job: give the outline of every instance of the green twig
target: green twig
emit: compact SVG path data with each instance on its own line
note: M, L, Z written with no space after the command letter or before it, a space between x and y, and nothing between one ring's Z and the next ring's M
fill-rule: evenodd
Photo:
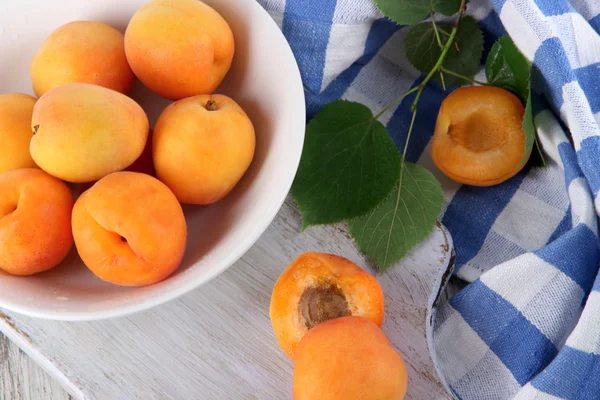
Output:
M378 119L389 109L394 105L396 104L405 98L405 97L419 89L418 85L417 87L414 87L398 97L381 110L378 114L373 117L374 119Z
M443 90L446 91L446 87L443 73L441 69L439 71L440 76L440 80L442 85Z
M434 16L433 12L430 9L430 16L433 28L438 44L440 48L443 48L443 44L440 37L438 30L438 29Z
M450 48L454 42L462 15L465 10L465 6L466 0L461 0L460 8L455 21L452 28L450 35L443 48L439 58L434 66L419 85L419 89L411 106L411 111L415 112L422 93L425 86L437 71L441 70L446 56Z
M472 83L477 84L484 86L489 86L489 84L487 83L476 80L450 70L442 66L440 69L442 73L443 72L461 79L468 81Z
M546 168L545 156L544 158L543 152L541 146L537 137L537 132L536 135L534 137L534 142L542 163L542 167Z
M437 27L438 31L447 36L448 38L450 35L451 34L444 29L440 27Z
M404 163L406 158L407 151L410 138L413 128L416 117L416 111L412 112L412 116L404 147L402 155L402 163ZM400 180L401 182L401 177Z

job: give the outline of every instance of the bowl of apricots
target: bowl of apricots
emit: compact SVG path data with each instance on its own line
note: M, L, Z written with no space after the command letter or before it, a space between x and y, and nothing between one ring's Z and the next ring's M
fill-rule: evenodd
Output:
M300 160L304 138L305 110L303 87L296 61L281 31L266 11L255 0L59 0L3 0L0 16L0 248L0 307L35 317L63 320L92 320L126 315L158 305L198 287L231 266L256 242L278 212L289 191Z

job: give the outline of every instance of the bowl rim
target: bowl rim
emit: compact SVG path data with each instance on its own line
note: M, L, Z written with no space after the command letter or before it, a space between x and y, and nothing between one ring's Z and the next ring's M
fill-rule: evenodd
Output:
M292 66L288 80L288 85L296 88L299 95L298 101L301 106L298 110L299 117L303 123L298 133L299 146L292 159L294 167L287 171L283 180L288 182L278 198L272 202L272 205L265 218L251 230L234 252L229 253L217 267L211 269L204 274L174 287L160 295L148 297L137 303L105 310L86 311L45 310L41 311L35 307L0 300L0 307L8 311L35 318L58 321L95 321L128 316L164 304L184 295L210 281L222 273L243 257L247 252L258 240L274 220L284 203L289 193L299 166L304 143L306 114L306 102L300 70L291 47L280 28L270 14L256 0L250 0L259 11L279 33L276 40L281 41L282 51L280 57L291 58Z

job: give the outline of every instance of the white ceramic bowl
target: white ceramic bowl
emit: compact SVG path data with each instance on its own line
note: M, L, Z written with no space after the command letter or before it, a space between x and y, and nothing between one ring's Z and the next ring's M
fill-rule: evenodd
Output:
M222 272L240 258L265 230L280 208L289 190L298 166L304 139L305 109L303 88L295 59L279 28L265 10L254 0L203 0L222 14L232 27L236 42L236 52L232 68L217 93L224 93L235 99L248 113L255 125L257 136L256 154L250 169L232 193L219 203L208 207L185 207L189 236L187 251L182 264L175 274L163 282L143 288L121 287L104 282L94 276L83 264L74 250L61 265L50 271L30 277L16 277L0 272L0 307L35 317L63 320L91 320L125 315L158 305L192 290ZM124 32L129 19L148 0L0 0L0 93L21 92L32 94L29 66L35 51L52 31L65 23L76 20L94 20L107 23ZM151 93L138 82L131 96L142 104L153 124L161 111L169 102Z

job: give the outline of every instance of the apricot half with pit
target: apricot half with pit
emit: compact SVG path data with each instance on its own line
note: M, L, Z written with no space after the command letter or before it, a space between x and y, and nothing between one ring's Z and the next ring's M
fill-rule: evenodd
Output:
M505 181L519 172L523 167L530 154L525 154L525 135L522 125L525 110L520 100L512 93L504 89L488 86L471 86L457 89L444 99L439 112L431 145L431 154L434 162L441 171L451 179L460 183L476 186L491 186Z
M284 270L275 284L270 305L270 316L274 331L281 348L288 356L293 357L297 344L308 331L328 320L352 315L365 317L378 326L382 325L384 313L384 297L381 287L375 278L347 259L334 255L315 252L309 252L301 255Z
M361 317L349 316L324 322L307 333L298 344L294 358L293 395L295 400L382 400L403 400L407 388L407 373L402 358L395 350L379 327L371 321Z

